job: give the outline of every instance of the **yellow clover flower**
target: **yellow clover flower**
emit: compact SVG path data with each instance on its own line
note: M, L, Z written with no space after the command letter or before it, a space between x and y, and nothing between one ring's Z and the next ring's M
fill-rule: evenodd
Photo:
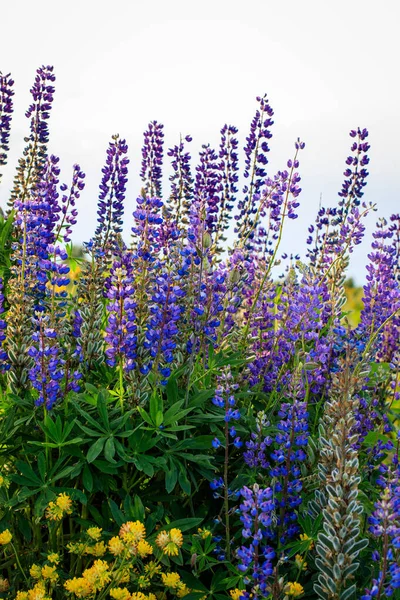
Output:
M301 534L300 535L300 540L304 542L307 541L309 541L309 547L310 551L313 547L314 545L312 538L310 538L307 534L303 533Z
M45 512L45 515L48 520L55 521L61 520L63 517L63 512L61 508L55 503L52 500L48 505Z
M97 543L93 546L88 548L87 553L97 557L105 556L103 555L107 552L107 548L105 545L104 541L102 541Z
M0 545L5 545L11 542L12 538L12 536L11 532L7 529L0 533Z
M30 574L33 579L40 579L42 575L41 573L41 569L40 565L34 564L33 564L30 569Z
M112 588L109 593L111 598L115 600L128 600L131 598L131 594L127 588Z
M146 595L141 592L133 592L131 596L131 600L147 600L147 599Z
M78 578L74 578L66 581L64 585L65 589L69 592L74 594L78 598L85 598L93 594L93 589L90 583L83 577ZM24 600L23 598L19 600Z
M52 553L47 556L47 560L52 563L57 564L55 565L59 564L60 560L59 554L56 553Z
M171 556L175 556L179 554L179 549L183 543L183 538L181 530L174 528L169 531L170 532L163 531L159 533L156 539L156 543L162 550L164 554Z
M143 558L153 553L153 548L150 543L149 543L145 540L140 540L137 546L137 552L141 558Z
M161 571L161 566L156 564L154 561L150 561L149 563L145 565L144 570L147 576L151 579Z
M137 520L136 522L129 521L123 524L120 529L119 536L125 541L129 543L137 543L146 537L146 532L144 524Z
M294 598L301 596L304 592L303 586L300 583L296 582L288 582L284 589L285 593L289 596L291 596Z
M107 562L100 560L96 560L91 568L87 569L83 573L83 578L87 580L93 588L94 591L98 591L104 588L106 584L110 582L111 578L109 570L109 566Z
M180 586L179 586L176 594L178 598L182 598L189 594L192 590L189 588L188 588L186 584L182 583L181 584Z
M59 577L58 573L56 571L57 566L53 566L45 565L41 570L41 574L43 578L43 579L47 580L47 579L53 582L57 581Z
M229 593L233 600L239 600L240 598L244 593L244 591L237 588L230 590Z
M2 593L8 591L8 590L10 586L8 579L6 579L2 577L0 577L0 592Z
M179 574L175 572L164 574L163 572L161 575L163 584L167 587L174 588L172 589L178 588L178 587L181 582L180 576Z
M16 600L28 600L28 593L25 591L18 591L16 595Z
M88 529L86 533L88 534L90 538L96 541L100 540L102 529L98 527L92 527Z
M297 568L302 570L306 570L307 568L307 563L300 554L296 554L295 559L295 563Z
M118 556L123 552L125 548L124 544L121 539L120 539L117 535L109 540L108 545L109 550L113 555Z
M63 512L67 514L71 514L72 512L72 501L69 495L64 492L64 493L59 494L56 500L56 504Z

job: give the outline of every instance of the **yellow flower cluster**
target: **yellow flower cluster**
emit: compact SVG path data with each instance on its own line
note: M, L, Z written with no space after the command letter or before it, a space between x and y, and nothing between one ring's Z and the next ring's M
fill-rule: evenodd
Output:
M307 563L304 559L300 554L296 554L295 558L295 562L296 566L299 570L306 570L307 568Z
M0 593L7 592L10 586L8 579L6 579L2 577L0 577Z
M7 529L0 533L0 545L5 545L11 542L12 538L12 536L11 532Z
M90 596L103 589L111 580L110 566L106 561L100 560L95 560L93 566L83 571L82 577L70 579L65 582L64 586L67 591L74 594L79 598L84 598Z
M112 588L110 591L110 597L116 600L157 600L156 596L152 592L146 595L141 592L136 592L132 593L126 588Z
M51 600L50 596L47 595L45 586L43 582L38 582L33 588L27 591L18 591L15 600Z
M285 587L284 590L287 596L291 596L294 598L296 598L300 596L304 593L304 590L301 584L297 582L288 582Z
M51 521L57 521L61 520L64 516L72 513L72 501L70 497L65 493L61 493L56 498L55 502L51 501L47 506L45 514L47 519Z
M107 542L103 539L102 529L98 527L89 527L80 539L67 545L68 551L82 557L82 570L63 583L57 571L58 566L62 561L59 554L50 552L44 565L32 564L29 573L35 584L33 588L25 592L20 592L16 600L48 600L52 593L63 588L64 593L79 599L83 598L92 599L99 593L104 597L109 596L113 600L160 600L168 592L178 598L183 598L193 591L181 580L178 572L163 572L165 568L158 559L153 559L154 549L152 544L146 540L146 529L141 521L128 521L121 526L119 533ZM183 543L182 530L174 528L169 531L162 531L157 535L156 544L164 555L177 555ZM66 494L60 494L47 508L47 517L52 520L59 519L59 515L72 511L72 501ZM4 544L11 537L11 533L3 532ZM93 561L84 559L85 556L93 556ZM165 588L165 592L160 592L160 585ZM149 590L156 589L156 595Z
M177 556L179 552L179 548L183 545L183 538L182 533L180 529L173 528L169 531L163 531L159 533L156 539L156 543L163 552L165 554L169 556Z
M313 540L307 534L303 533L301 534L300 535L300 540L304 542L309 542L309 546L308 549L310 550L313 548L314 544Z
M240 600L240 597L245 594L244 590L241 590L237 588L234 589L229 591L229 593L230 595L233 600Z
M212 534L213 533L209 530L205 528L198 528L197 536L198 534L203 540L211 536Z

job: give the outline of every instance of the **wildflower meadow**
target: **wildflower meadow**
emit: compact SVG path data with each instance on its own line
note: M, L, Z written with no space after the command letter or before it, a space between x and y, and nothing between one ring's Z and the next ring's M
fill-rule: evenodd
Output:
M370 249L361 312L356 320L345 310L347 269L354 248L363 242L366 219L374 219L375 205L363 199L368 176L368 130L350 130L348 157L344 157L344 178L336 206L319 208L302 248L305 258L282 255L281 243L286 224L301 212L301 158L305 145L299 138L288 152L288 160L275 175L268 172L268 160L273 129L273 112L267 96L258 97L244 147L240 147L237 127L226 124L221 128L219 148L204 145L196 158L190 154L191 135L182 136L172 148L164 148L164 126L153 120L144 133L140 174L142 182L132 213L124 206L130 165L127 141L118 135L111 136L100 178L96 222L90 224L82 255L77 257L71 240L82 202L96 201L85 196L85 165L64 165L47 149L56 75L51 65L38 68L31 91L24 150L0 218L0 598L23 600L75 599L154 600L243 600L308 598L326 600L400 599L400 213L378 220ZM7 165L15 86L11 75L0 75L0 169ZM122 236L124 221L131 225L129 240Z

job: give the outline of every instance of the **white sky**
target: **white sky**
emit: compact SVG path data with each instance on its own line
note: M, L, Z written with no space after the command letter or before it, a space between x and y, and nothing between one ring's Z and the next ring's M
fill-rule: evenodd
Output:
M330 0L200 0L154 0L147 2L132 0L69 0L46 2L42 0L0 0L0 70L14 74L16 95L10 158L0 191L0 203L5 203L28 124L24 116L36 68L42 64L54 64L56 73L56 95L50 123L51 139L50 150L61 157L62 178L68 182L73 162L78 162L87 175L74 239L78 241L90 238L95 227L97 191L108 140L117 132L127 139L131 162L126 213L127 229L139 183L141 136L149 120L156 119L165 124L166 147L177 142L180 132L193 134L192 150L197 152L203 142L218 145L220 128L226 121L238 126L243 141L256 106L254 97L267 92L275 112L269 174L284 166L298 135L307 143L301 159L302 188L300 218L290 224L283 247L284 251L304 252L307 226L314 218L321 193L325 206L336 202L350 142L347 131L358 126L370 129L370 177L364 198L378 203L378 214L384 216L400 211L400 134L399 33L400 9L397 0ZM350 270L358 282L363 282L363 271L370 235L365 245L354 254ZM369 217L369 232L377 218L376 214Z

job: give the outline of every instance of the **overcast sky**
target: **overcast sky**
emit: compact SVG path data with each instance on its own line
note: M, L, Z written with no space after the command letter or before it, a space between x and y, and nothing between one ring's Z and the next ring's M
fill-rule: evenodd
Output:
M61 157L62 179L69 180L73 163L78 162L87 175L75 237L78 242L90 238L95 227L97 190L108 141L113 133L119 133L128 140L131 163L127 203L127 228L139 184L141 135L149 120L156 119L164 123L166 147L177 143L180 133L193 135L192 149L196 154L203 143L218 144L220 129L226 121L239 127L242 142L256 107L255 97L266 92L275 111L269 173L282 168L293 152L293 142L299 136L307 143L301 157L302 188L300 218L290 224L282 249L304 254L307 225L314 219L321 194L323 205L334 205L343 178L344 162L350 143L347 131L358 126L370 129L370 177L364 198L378 204L378 213L370 216L366 244L353 255L351 273L361 283L364 278L365 259L375 218L400 211L400 131L399 40L398 27L400 12L398 1L320 0L153 0L145 2L136 0L52 0L0 2L0 71L13 73L16 93L10 159L0 190L1 206L5 204L28 124L24 116L36 67L53 63L57 77L55 101L50 124L50 150Z

